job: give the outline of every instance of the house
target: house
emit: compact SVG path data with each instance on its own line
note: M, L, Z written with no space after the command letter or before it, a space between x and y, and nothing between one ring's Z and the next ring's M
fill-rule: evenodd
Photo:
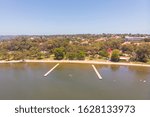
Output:
M125 39L127 41L139 41L145 39L147 37L134 37L126 36Z
M120 56L120 60L127 61L131 60L130 59L130 57Z
M112 49L110 48L108 48L107 51L110 55L112 53Z

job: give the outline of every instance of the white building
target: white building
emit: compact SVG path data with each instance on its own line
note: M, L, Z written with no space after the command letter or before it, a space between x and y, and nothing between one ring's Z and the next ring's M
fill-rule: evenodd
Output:
M127 41L139 41L145 39L147 37L134 37L126 36L125 39Z

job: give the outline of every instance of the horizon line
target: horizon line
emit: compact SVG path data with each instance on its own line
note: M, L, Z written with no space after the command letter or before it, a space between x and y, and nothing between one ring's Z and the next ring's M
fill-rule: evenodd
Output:
M0 36L49 36L62 35L102 35L104 34L108 35L106 34L110 35L108 34L115 35L122 35L126 34L131 35L139 35L137 34L142 35L150 35L150 33L70 33L66 34L68 33L61 34L57 33L59 34L0 34Z

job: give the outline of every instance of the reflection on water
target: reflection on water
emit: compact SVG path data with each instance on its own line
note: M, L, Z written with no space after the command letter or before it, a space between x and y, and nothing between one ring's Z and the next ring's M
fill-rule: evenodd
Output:
M150 72L150 68L146 67L138 67L128 66L128 69L133 72L136 76L137 77L138 75L138 78L143 79L145 79L148 75L149 77Z
M11 64L0 64L0 99L150 99L150 68L146 67L123 66L111 65L95 65L97 69L103 78L103 80L99 80L92 67L90 64L61 64L53 71L46 77L42 76L56 64L54 63L19 63L15 64L9 63Z
M112 71L116 71L119 70L120 66L116 65L112 66L114 65L111 65L109 66Z

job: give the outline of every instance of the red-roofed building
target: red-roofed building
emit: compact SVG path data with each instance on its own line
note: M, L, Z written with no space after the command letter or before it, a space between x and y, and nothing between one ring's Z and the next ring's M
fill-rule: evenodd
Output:
M112 53L112 49L110 48L108 48L107 51L110 55Z
M107 51L109 54L109 60L110 60L112 53L112 49L110 48L108 48Z

